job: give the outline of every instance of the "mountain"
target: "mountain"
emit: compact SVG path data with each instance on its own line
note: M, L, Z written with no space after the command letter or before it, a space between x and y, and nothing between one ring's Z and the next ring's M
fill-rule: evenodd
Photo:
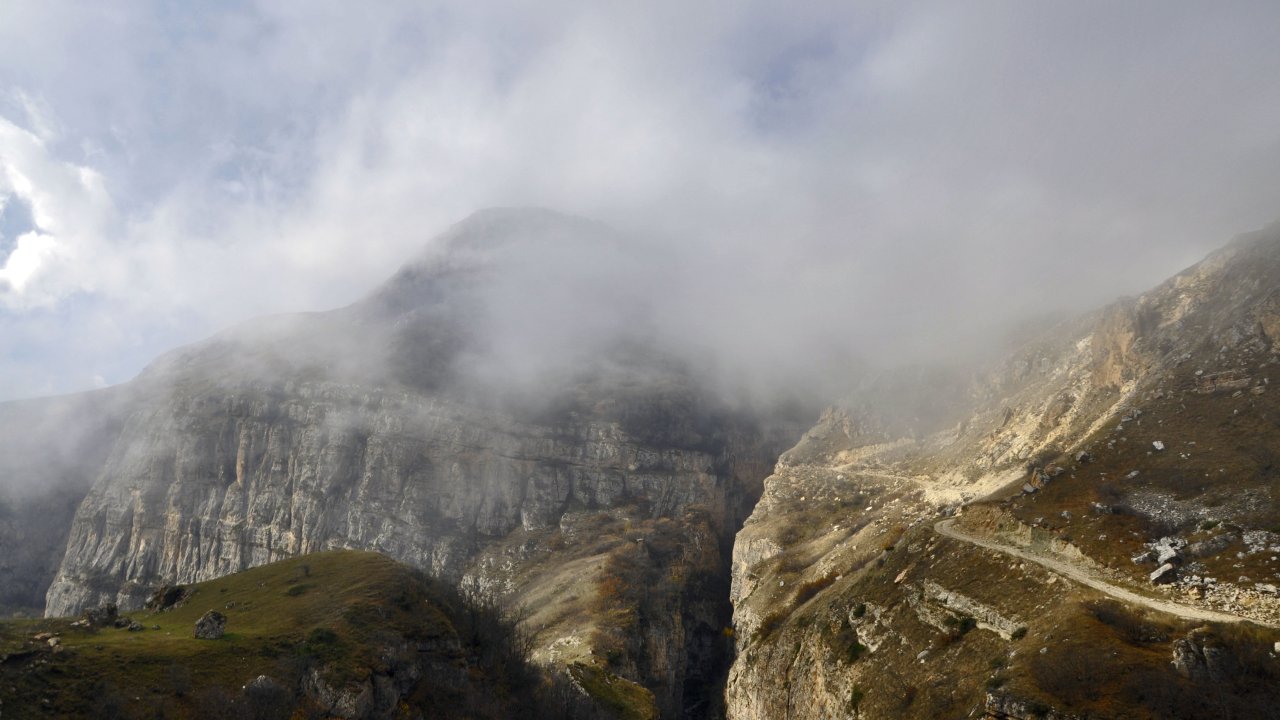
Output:
M1086 317L1049 327L993 370L962 383L971 405L936 431L904 435L885 420L880 397L868 393L832 410L781 458L756 508L735 540L732 594L738 651L726 691L729 718L934 717L1276 717L1280 615L1280 485L1274 448L1280 447L1280 399L1269 381L1280 378L1280 227L1242 238L1138 298L1122 300ZM934 396L935 388L925 383L901 387L897 408Z
M111 602L131 611L166 584L210 582L288 559L342 549L374 551L419 569L471 598L495 603L527 633L526 655L594 703L589 711L624 718L1180 718L1280 717L1280 485L1280 400L1270 384L1280 366L1280 226L1244 236L1150 291L1076 318L1042 323L1004 359L977 369L850 366L849 393L802 433L806 408L761 407L738 401L667 341L649 306L665 270L635 244L598 224L541 210L491 210L457 224L365 299L333 311L259 319L161 357L132 382L101 393L0 406L5 477L20 479L0 523L0 572L19 580L2 602L24 608L47 586L47 616L69 616ZM46 537L61 558L23 541Z
M135 609L161 584L205 581L297 555L339 548L375 550L510 607L526 607L537 660L563 665L578 662L649 688L664 716L698 715L716 702L731 648L721 634L728 621L728 557L732 535L751 507L778 452L790 442L787 420L774 425L707 392L679 358L663 350L646 321L646 308L631 282L637 260L617 235L594 223L541 210L482 211L454 227L368 297L340 310L257 320L166 355L116 392L123 396L109 432L97 433L107 451L65 534L64 554L47 592L46 616L69 616L106 602Z

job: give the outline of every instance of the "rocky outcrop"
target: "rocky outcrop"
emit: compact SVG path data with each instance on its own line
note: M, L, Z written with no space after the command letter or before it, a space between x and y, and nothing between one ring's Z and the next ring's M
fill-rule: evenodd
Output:
M100 607L87 609L83 612L82 622L89 627L104 627L113 626L116 622L118 618L118 607L113 603L106 603Z
M1185 678L1197 683L1222 683L1234 678L1238 670L1238 665L1230 650L1217 639L1209 628L1203 627L1194 630L1173 643L1172 662L1174 669Z
M194 637L198 639L211 640L215 640L220 638L224 635L227 622L226 616L216 611L210 610L200 617L195 624L194 633Z

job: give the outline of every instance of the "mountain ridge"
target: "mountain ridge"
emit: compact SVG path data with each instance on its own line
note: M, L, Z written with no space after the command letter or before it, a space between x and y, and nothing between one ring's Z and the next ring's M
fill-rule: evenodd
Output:
M1280 432L1268 375L1280 356L1280 228L1245 235L1144 293L1051 325L980 373L914 366L863 374L854 391L794 442L795 413L768 414L710 391L688 361L656 343L643 298L605 272L586 281L567 279L558 252L603 251L587 267L614 268L616 243L597 224L544 211L499 210L475 215L358 302L331 311L257 321L175 351L149 366L104 417L102 470L83 491L45 610L62 615L107 601L136 606L160 583L203 580L302 553L345 547L376 549L511 607L532 602L533 655L541 663L585 668L646 687L663 717L734 717L932 717L979 712L996 717L1150 714L1170 697L1208 699L1234 712L1262 697L1238 689L1235 701L1208 689L1196 669L1169 674L1152 668L1218 642L1252 674L1274 672L1259 653L1271 631L1188 627L1179 621L1104 604L1112 600L1054 570L990 552L1002 546L1084 568L1109 585L1260 621L1280 619L1280 600L1265 589L1280 582L1264 551L1274 545L1276 474L1265 440ZM1054 679L1047 663L1071 660L1056 649L1039 661L1025 644L1065 637L1064 654L1094 644L1127 658L1163 699L1143 699L1138 676L1116 668L1110 703ZM543 332L578 297L602 298L582 328ZM1191 548L1158 588L1148 581L1160 542ZM941 517L984 547L933 531ZM1161 640L1129 642L1125 624L1150 628ZM546 303L534 302L544 285L558 289Z

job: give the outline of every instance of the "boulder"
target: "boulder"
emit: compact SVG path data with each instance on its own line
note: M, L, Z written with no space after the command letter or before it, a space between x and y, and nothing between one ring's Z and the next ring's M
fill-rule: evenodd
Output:
M1192 543L1186 548L1186 555L1191 558L1196 559L1207 557L1218 554L1226 549L1237 539L1235 535L1226 533L1204 540Z
M1149 550L1145 550L1132 556L1131 561L1135 564L1140 564L1154 561L1155 555L1153 551Z
M211 640L220 638L224 635L227 620L226 616L214 610L207 611L196 623L194 634L197 639L206 639Z
M144 630L144 626L138 622L134 621L129 624L127 628L129 632L138 632Z
M1174 566L1169 563L1164 563L1149 575L1149 579L1152 584L1161 584L1171 582L1175 578Z
M1183 549L1187 547L1187 541L1183 538L1172 536L1167 536L1147 545L1155 555L1157 565L1180 562Z
M83 619L89 626L94 627L113 625L118 617L118 609L116 604L112 603L107 603L97 608L88 609L84 612Z

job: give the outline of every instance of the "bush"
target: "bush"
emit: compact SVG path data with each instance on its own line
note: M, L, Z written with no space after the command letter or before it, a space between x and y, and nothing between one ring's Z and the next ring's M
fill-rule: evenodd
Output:
M1096 620L1109 627L1128 644L1138 646L1168 641L1171 633L1170 627L1150 622L1114 600L1100 600L1088 603L1084 606Z
M764 618L757 629L756 636L756 640L762 640L768 638L778 630L789 616L789 612L785 611L775 611Z
M1121 674L1107 653L1098 653L1097 648L1085 643L1074 643L1056 646L1049 654L1036 654L1032 659L1030 673L1039 688L1061 701L1071 705L1079 705L1099 698L1110 680Z
M861 704L865 697L865 692L860 686L856 685L850 689L850 696L848 704L849 709L856 714Z
M830 586L836 581L834 576L828 575L802 584L797 588L794 602L796 606L802 605Z
M951 630L950 641L958 640L964 636L972 630L976 628L977 622L974 618L966 615L967 616L949 616L944 620L944 624Z

